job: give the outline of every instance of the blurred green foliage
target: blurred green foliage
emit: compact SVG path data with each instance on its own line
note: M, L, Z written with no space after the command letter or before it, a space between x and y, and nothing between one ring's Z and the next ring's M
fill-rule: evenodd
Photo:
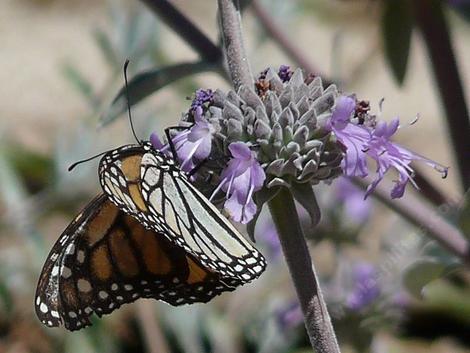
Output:
M63 78L75 88L89 110L89 115L76 117L81 123L76 131L58 131L54 147L48 154L25 148L17 142L2 138L0 156L0 189L2 218L0 224L0 352L16 352L15 347L21 341L21 352L117 352L150 351L144 328L148 323L140 317L135 304L126 306L104 319L93 318L93 327L70 334L62 329L45 329L34 316L33 300L36 281L45 256L61 230L79 209L96 191L90 180L96 180L96 164L83 165L71 175L65 172L68 164L104 147L97 137L96 126L111 124L126 108L123 92L122 66L126 58L131 58L131 72L129 86L132 105L170 84L182 99L198 86L188 76L198 73L221 70L203 61L172 63L162 46L162 24L145 8L132 6L125 9L110 2L109 31L94 27L92 36L110 70L103 90L97 91L92 79L87 77L69 61L62 65ZM330 269L321 274L336 329L343 345L356 352L373 352L371 348L383 331L394 337L411 336L432 340L442 334L456 338L468 345L461 332L470 332L470 278L457 259L403 221L395 218L387 227L378 204L373 204L371 222L357 223L348 218L346 208L331 198L332 188L319 185L317 196L324 212L318 227L313 230L307 216L303 224L313 253L330 263ZM291 318L288 325L282 323L284 319L281 314L296 301L291 283L281 257L272 256L268 261L268 271L253 284L216 299L209 304L175 308L152 301L155 323L171 352L194 353L216 352L297 353L310 352L309 345L301 320ZM385 55L398 82L402 84L406 76L412 26L407 1L384 1L382 24ZM352 269L357 262L366 260L377 269L377 282L381 289L380 296L357 310L347 307L347 299L354 286ZM325 21L342 21L342 16L336 17L331 2L292 1L262 2L275 11L275 18L286 24L296 21L297 16L317 15ZM470 204L467 193L464 208L443 215L452 223L457 218L470 240ZM375 226L383 233L373 257L367 244L370 231ZM420 329L422 318L432 317L437 327L441 318L450 326L460 330L435 330L429 321L425 331ZM261 239L266 230L260 225L251 230L265 254L273 245ZM269 40L262 28L252 35L261 43ZM298 190L297 200L302 203L302 190ZM174 82L182 79L180 86Z

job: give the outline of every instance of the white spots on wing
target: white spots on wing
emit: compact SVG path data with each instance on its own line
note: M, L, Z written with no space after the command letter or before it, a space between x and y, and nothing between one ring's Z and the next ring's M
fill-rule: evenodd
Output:
M238 264L238 265L235 266L235 271L240 272L244 270L244 267L243 266Z
M40 296L37 296L36 301L36 305L40 305L41 301L41 300Z
M130 291L133 289L133 286L129 284L125 284L127 285L124 285L125 290Z
M40 311L43 313L47 313L48 311L48 307L45 303L41 303L39 307Z
M74 253L75 251L75 247L74 243L70 243L67 247L65 253L66 255L70 255Z
M60 244L62 245L66 244L65 243L69 238L69 236L68 235L64 235L59 241Z
M102 290L102 292L101 290L98 294L99 298L105 300L109 296L107 292Z
M247 264L250 265L257 263L257 260L254 258L248 258L246 261Z
M51 255L50 260L54 262L55 261L56 261L59 255L58 253L55 253Z
M52 276L57 276L59 272L59 267L60 266L56 265L52 268L51 275Z
M66 279L70 277L72 274L71 269L68 267L64 265L61 269L61 276Z
M60 318L60 316L58 312L53 310L51 310L51 315L56 318Z
M91 314L93 310L92 309L91 307L86 307L84 310L84 311L87 315Z
M84 279L79 279L77 282L77 284L78 290L85 293L91 291L92 288L90 282Z
M111 286L111 290L114 291L118 290L119 287L118 286L116 283L113 283Z
M68 313L68 316L71 318L77 318L77 314L75 312L71 311Z
M253 270L256 272L254 273L259 273L263 271L263 267L258 265L259 266L255 266Z
M245 273L241 275L244 280L250 280L252 277L248 274Z
M85 259L85 252L83 250L79 250L77 253L77 260L79 263L83 263Z

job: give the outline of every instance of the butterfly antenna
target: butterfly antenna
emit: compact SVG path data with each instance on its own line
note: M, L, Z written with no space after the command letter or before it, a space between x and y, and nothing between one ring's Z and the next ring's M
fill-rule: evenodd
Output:
M129 64L129 60L128 58L125 62L123 69L125 82L125 89L127 105L129 122L130 122L130 126L134 137L138 144L142 144L142 143L138 138L134 129L132 117L131 115L130 102L129 90L128 86L127 69Z
M71 171L78 165L92 160L100 156L109 152L110 151L105 151L93 156L86 159L84 159L74 163L68 167L68 171L70 172Z

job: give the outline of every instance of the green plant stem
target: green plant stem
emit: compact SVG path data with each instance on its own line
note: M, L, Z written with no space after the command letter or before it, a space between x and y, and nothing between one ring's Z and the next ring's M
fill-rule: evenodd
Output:
M244 47L243 42L240 17L240 13L236 5L237 0L218 0L218 5L223 39L225 48L225 52L229 71L234 88L237 90L243 85L250 87L254 87L254 81Z
M311 344L317 353L336 353L340 351L323 296L320 288L319 283L310 255L299 220L294 201L292 196L287 188L282 187L278 193L269 203L269 208L278 233L280 241L289 271L292 278L304 317L304 321Z
M422 230L427 235L436 241L443 247L453 254L461 259L463 263L470 265L470 243L458 229L443 219L442 215L449 212L453 205L443 205L436 211L431 209L411 194L407 194L403 198L391 200L389 191L384 184L379 184L372 195L408 221ZM371 181L357 178L356 177L355 182L365 189Z
M448 27L441 2L437 0L414 0L413 3L416 21L426 44L435 78L436 83L446 115L447 126L450 134L461 180L464 190L468 190L470 186L470 121L469 112L466 104L464 91L460 77Z
M193 22L184 15L170 2L166 0L140 0L145 4L167 24L172 29L184 40L204 59L210 62L217 62L222 61L223 55L222 51L204 34L193 23Z

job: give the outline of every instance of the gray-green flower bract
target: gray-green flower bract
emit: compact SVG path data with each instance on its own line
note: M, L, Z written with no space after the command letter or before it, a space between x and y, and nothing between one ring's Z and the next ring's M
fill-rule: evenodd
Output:
M285 84L274 70L270 69L257 81L257 87L266 87L258 90L258 94L248 87L242 86L237 93L231 91L226 94L219 90L214 91L213 102L205 113L206 119L215 126L218 132L213 136L217 147L225 154L230 143L241 141L248 143L257 153L257 159L267 173L267 188L279 185L289 186L293 183L302 183L309 182L315 184L320 181L332 179L342 173L341 162L344 151L330 132L322 128L320 122L329 118L339 92L333 84L324 91L320 77L307 81L299 68Z

